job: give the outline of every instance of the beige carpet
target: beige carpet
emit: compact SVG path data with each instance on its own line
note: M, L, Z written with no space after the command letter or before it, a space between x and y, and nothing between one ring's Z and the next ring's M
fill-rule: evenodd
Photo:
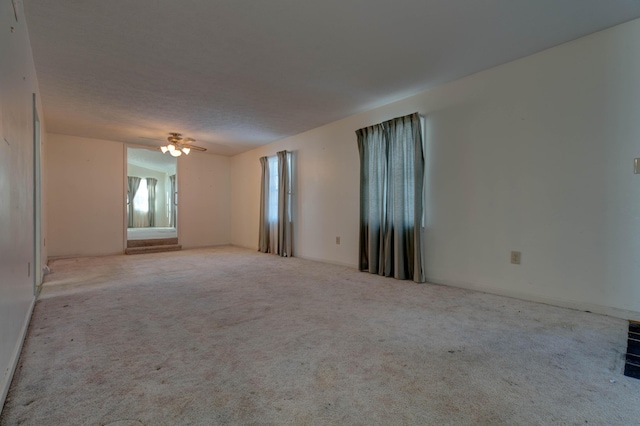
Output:
M0 421L1 425L73 425L292 424L378 425L509 424L623 425L640 423L640 381L622 376L627 323L619 319L436 285L421 285L375 276L347 268L298 259L285 259L236 248L227 247L145 255L55 260L35 310L25 347Z

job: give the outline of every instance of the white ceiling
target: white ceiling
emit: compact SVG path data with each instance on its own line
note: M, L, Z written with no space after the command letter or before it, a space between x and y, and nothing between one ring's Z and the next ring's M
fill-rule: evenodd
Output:
M141 144L162 145L168 132L175 131L194 138L212 153L232 155L422 91L429 88L533 53L640 16L640 0L280 0L135 0L90 0L76 1L28 0L25 7L44 109L44 117L48 132Z

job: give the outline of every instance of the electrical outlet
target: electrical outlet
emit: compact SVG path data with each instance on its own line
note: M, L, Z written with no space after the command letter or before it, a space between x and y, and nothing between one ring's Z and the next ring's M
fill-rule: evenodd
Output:
M511 251L511 264L520 264L521 262L521 252L517 251Z
M336 238L336 244L339 245L340 243L340 238L338 235Z

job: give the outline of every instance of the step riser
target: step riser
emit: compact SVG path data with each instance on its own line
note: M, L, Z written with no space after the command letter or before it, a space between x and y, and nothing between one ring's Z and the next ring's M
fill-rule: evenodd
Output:
M175 244L175 245L154 246L138 247L134 247L125 249L125 254L129 255L138 254L144 254L164 252L179 251L183 248L181 247L183 246Z
M624 375L632 378L640 379L640 323L631 320L629 323L628 342Z
M178 244L178 238L165 238L163 239L155 239L133 240L127 240L127 248L144 247L155 246L170 245L174 245Z

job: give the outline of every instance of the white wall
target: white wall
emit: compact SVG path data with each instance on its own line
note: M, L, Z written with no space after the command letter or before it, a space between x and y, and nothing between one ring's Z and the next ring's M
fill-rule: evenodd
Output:
M48 191L47 204L49 219L49 255L53 257L67 257L116 254L124 251L124 207L125 203L124 186L124 149L122 143L55 134L48 134L49 147L46 159L48 167L47 173Z
M430 281L618 315L639 318L640 303L640 175L633 175L632 162L640 153L640 20L636 20L430 90L406 99L323 126L232 158L232 244L258 248L259 157L284 149L298 152L297 219L294 252L299 256L356 266L358 253L359 167L355 129L417 111L426 116L428 179L426 194L427 217L426 273ZM509 264L510 250L522 251L522 265ZM335 236L341 236L341 245L335 245Z
M21 2L17 2L19 19L15 21L13 9L10 1L2 1L0 5L0 201L0 408L4 402L26 330L34 301L34 277L33 182L33 126L32 99L34 92L39 101L39 92L27 30L22 11ZM42 260L46 263L46 247L42 247ZM42 107L38 101L38 109L42 119ZM46 144L43 131L43 149ZM44 233L47 223L43 223ZM44 130L44 121L40 122Z
M47 164L49 231L49 257L72 257L116 254L123 253L125 242L125 224L124 143L84 138L65 135L50 134L48 139ZM228 244L230 240L229 231L229 158L201 153L195 153L178 158L178 188L179 196L178 221L180 242L184 248Z

